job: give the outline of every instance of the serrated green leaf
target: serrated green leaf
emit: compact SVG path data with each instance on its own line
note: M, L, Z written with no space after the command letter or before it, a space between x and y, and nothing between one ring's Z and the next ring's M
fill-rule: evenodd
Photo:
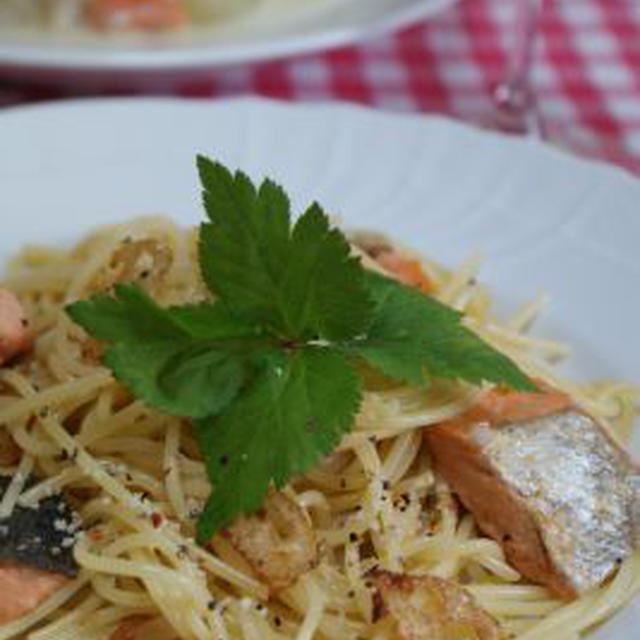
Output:
M293 230L288 263L282 282L283 298L287 303L287 318L293 336L305 339L312 339L316 336L328 340L343 340L359 335L367 329L373 305L364 284L364 271L358 259L350 256L350 248L343 234L337 228L331 228L329 220L320 207L314 202L298 220Z
M152 340L181 340L185 334L168 316L139 286L132 284L119 284L114 287L113 295L104 293L67 305L65 310L69 316L95 338L111 342L120 341L134 342Z
M535 391L536 387L522 371L512 361L461 324L460 314L432 298L375 273L367 273L367 284L377 304L372 323L365 339L352 342L353 351L386 375L416 385L422 385L432 377L457 379L476 384L487 382L504 384L516 390Z
M204 187L204 200L210 222L202 225L200 232L200 263L204 279L211 290L235 313L290 339L303 340L312 338L345 339L359 334L366 328L372 306L364 286L362 269L357 260L349 256L349 246L341 232L331 228L328 218L317 204L312 205L300 218L292 230L290 223L289 200L279 186L266 179L257 191L246 176L238 171L234 176L221 165L199 157L200 176Z
M290 217L288 197L272 181L265 181L258 192L247 176L241 172L232 175L225 167L204 157L198 157L198 166L203 189L203 200L210 222L201 225L199 254L201 271L210 290L233 309L259 323L271 325L282 330L281 303L279 299L278 281L282 266L286 262L290 231Z
M250 338L246 327L236 324L221 307L209 303L196 307L168 310L162 309L136 285L117 285L112 296L104 294L67 306L67 313L91 335L108 343L103 360L117 378L136 396L155 408L178 416L199 417L216 414L233 399L250 374L247 350L238 337ZM204 341L207 315L214 323Z
M237 515L254 511L260 506L270 485L280 488L294 475L302 473L318 462L321 456L328 454L350 427L360 403L360 379L343 356L325 349L309 347L292 352L272 351L264 355L262 371L225 411L213 420L202 420L194 422L194 429L200 448L204 452L208 473L214 490L198 524L199 538L204 541L210 538L213 533L228 525Z
M202 340L227 340L244 338L249 339L263 335L262 329L254 323L247 322L242 318L233 315L225 305L219 301L215 302L206 301L198 304L169 307L166 311L170 319L192 338Z

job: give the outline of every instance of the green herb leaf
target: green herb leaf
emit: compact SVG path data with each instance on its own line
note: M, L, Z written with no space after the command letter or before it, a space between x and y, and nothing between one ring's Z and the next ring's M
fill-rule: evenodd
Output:
M113 296L102 294L85 301L80 301L67 306L67 313L93 337L110 342L102 360L120 381L138 397L157 409L176 415L192 417L202 417L216 414L231 401L249 375L246 344L237 340L241 336L246 339L253 337L252 330L234 320L218 305L213 304L169 310L161 309L138 285L116 285ZM207 317L211 320L210 331L206 333Z
M211 291L237 313L287 338L301 340L312 338L345 339L357 335L367 328L372 306L365 287L363 270L356 259L350 257L349 245L341 232L330 227L328 218L317 204L312 205L299 219L292 230L290 223L289 201L281 188L266 179L258 190L241 171L233 175L222 165L200 157L198 163L204 190L204 203L210 222L202 225L200 232L200 263L203 276Z
M236 515L258 509L271 483L280 488L295 474L303 473L331 450L351 425L360 403L362 382L351 361L360 357L388 376L421 386L434 376L476 382L491 381L527 391L535 388L516 365L463 326L459 313L414 290L366 270L352 257L344 235L333 227L318 204L311 205L292 227L289 200L281 188L267 179L257 188L241 171L233 174L220 164L200 156L198 163L208 221L200 226L199 257L201 273L216 301L163 309L135 285L118 285L112 295L102 294L66 307L69 315L91 335L109 344L103 361L126 387L149 405L175 415L193 418L193 427L214 490L197 526L202 541L231 522Z
M208 473L213 485L213 492L199 522L199 538L204 541L210 538L213 533L228 525L237 514L254 511L260 506L271 483L280 489L293 475L302 473L318 462L321 456L328 454L351 425L360 404L360 379L343 356L324 348L307 347L291 352L273 350L263 355L263 369L251 385L245 389L223 413L213 420L199 420L194 423L194 431L205 457Z
M516 390L535 391L536 387L511 360L489 345L467 328L461 324L461 314L432 298L378 274L369 271L366 276L368 288L377 303L372 324L365 338L351 344L352 350L386 375L416 385L423 385L431 378L445 378L458 379L473 383L491 382L504 384Z

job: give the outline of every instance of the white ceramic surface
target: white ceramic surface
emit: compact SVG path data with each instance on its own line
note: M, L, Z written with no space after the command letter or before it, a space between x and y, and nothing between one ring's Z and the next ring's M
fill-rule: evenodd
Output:
M69 33L49 36L0 28L0 68L36 69L53 71L91 70L136 72L141 71L210 68L268 59L318 50L352 42L406 25L430 16L452 4L456 0L304 0L273 0L271 4L214 28L187 31L172 35L122 35L108 38Z
M388 115L356 107L336 105L293 106L251 99L209 103L161 100L76 102L0 112L0 256L3 260L25 242L56 243L70 241L94 225L152 212L163 212L188 225L201 219L194 155L205 152L258 178L268 173L287 187L297 208L315 198L347 226L378 228L446 263L455 264L475 249L484 252L487 261L480 277L495 291L502 309L508 310L541 290L550 293L552 303L536 332L567 340L576 351L569 370L582 379L616 377L640 383L640 349L636 340L640 311L640 214L640 181L617 169L578 159L539 144L479 131L438 117ZM633 640L640 625L639 599L593 636L593 640Z

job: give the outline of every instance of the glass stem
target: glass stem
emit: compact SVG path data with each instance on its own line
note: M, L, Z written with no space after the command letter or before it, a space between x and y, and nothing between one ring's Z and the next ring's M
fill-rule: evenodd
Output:
M515 42L509 57L509 61L505 75L495 89L493 98L497 109L496 125L499 129L510 132L543 137L543 132L530 80L538 22L543 0L514 0L516 14L514 24L514 32Z

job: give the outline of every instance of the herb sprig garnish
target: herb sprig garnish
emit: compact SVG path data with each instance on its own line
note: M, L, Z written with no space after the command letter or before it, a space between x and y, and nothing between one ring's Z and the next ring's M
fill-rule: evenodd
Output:
M360 405L362 381L357 364L364 361L387 376L414 385L426 385L431 377L500 383L521 391L535 388L514 363L460 324L461 315L430 297L380 275L366 271L352 254L345 236L333 226L319 205L314 203L292 225L289 200L283 189L268 179L257 188L243 172L232 173L221 164L199 156L198 163L207 218L199 230L199 264L213 300L190 306L160 308L138 285L118 284L112 294L103 294L69 305L66 312L92 336L108 344L103 360L120 382L148 405L174 415L190 418L214 490L198 522L198 536L203 542L230 523L236 515L258 510L270 485L280 488L294 475L305 472L331 451L351 426Z

